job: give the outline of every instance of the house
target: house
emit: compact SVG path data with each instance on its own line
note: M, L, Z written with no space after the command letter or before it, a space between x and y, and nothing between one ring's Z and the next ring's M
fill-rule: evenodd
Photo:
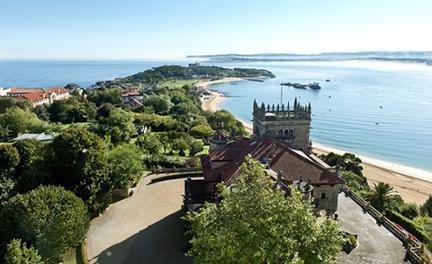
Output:
M12 87L14 88L0 88L0 96L14 97L18 100L28 100L33 103L33 107L44 104L49 104L55 101L68 99L70 97L69 90L62 88L58 87L48 88L18 88Z
M139 91L136 89L125 89L127 90L123 90L120 95L124 104L128 104L134 107L138 107L142 106L142 103L144 96L143 92Z
M185 183L185 205L189 211L194 210L202 206L203 202L216 202L217 198L215 185L222 182L229 185L235 181L241 174L241 166L245 161L245 157L248 155L266 165L266 174L285 190L288 191L295 186L301 187L302 192L307 193L311 196L316 212L325 211L326 214L330 215L337 211L338 196L343 180L337 171L330 167L314 155L304 153L303 151L294 149L289 147L285 144L269 136L264 137L246 138L240 139L223 147L211 150L208 156L202 156L201 160L203 169L203 179L195 180L188 179Z

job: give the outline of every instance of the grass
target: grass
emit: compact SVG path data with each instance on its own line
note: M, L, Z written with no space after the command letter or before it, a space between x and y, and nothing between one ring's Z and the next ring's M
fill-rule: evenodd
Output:
M67 251L63 257L63 264L88 264L88 261L86 261L87 256L83 256L83 254L86 255L85 250L85 244L84 242L74 248L71 248Z
M160 86L166 86L172 88L180 88L185 85L189 85L192 86L196 84L199 80L168 80L163 82L162 83L161 81Z

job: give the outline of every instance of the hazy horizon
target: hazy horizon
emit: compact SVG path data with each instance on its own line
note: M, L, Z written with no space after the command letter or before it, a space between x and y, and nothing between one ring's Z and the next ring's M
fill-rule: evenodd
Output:
M432 8L432 2L427 0L405 1L392 1L386 0L377 2L371 0L352 2L337 0L322 1L312 0L306 2L277 0L270 3L261 1L238 1L232 2L225 0L214 2L194 1L140 1L136 0L116 1L90 1L78 0L73 2L17 0L0 3L2 19L0 34L3 40L0 44L0 60L47 60L128 60L181 59L189 55L238 53L243 54L276 53L314 54L325 52L400 51L416 51L429 50L432 45L432 36L427 33L432 26L429 12Z

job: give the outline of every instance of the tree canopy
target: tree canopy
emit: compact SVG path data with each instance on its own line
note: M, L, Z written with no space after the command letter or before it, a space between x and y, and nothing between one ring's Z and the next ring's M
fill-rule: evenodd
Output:
M22 243L20 239L13 239L8 245L6 251L5 260L6 264L43 264L42 258L41 257L38 253L36 249L34 249L31 245L29 248L24 244L26 243Z
M33 113L27 110L24 110L18 107L13 107L5 110L4 113L0 114L0 130L0 134L10 138L15 137L22 133L39 133L44 132L47 126L47 123L41 120Z
M130 188L140 177L144 170L142 159L142 153L139 147L133 144L125 144L117 146L110 151L108 157L108 161L110 165L110 171L111 181L114 188Z
M0 213L0 219L2 224L0 228L1 237L8 241L14 238L18 238L34 247L42 257L45 262L54 263L58 263L65 250L80 243L84 239L89 226L89 218L87 213L87 209L83 201L77 197L71 192L66 190L61 187L49 186L43 186L24 194L19 194L11 198L2 209Z
M229 187L220 186L221 190L222 201L218 204L206 204L198 212L190 213L185 217L191 224L191 233L193 237L191 241L192 247L187 255L193 256L196 263L332 263L337 263L337 255L341 248L342 239L339 233L341 230L337 222L328 218L317 218L313 213L310 204L305 202L299 192L295 190L287 198L283 192L274 188L274 183L265 175L264 170L258 162L248 158L246 162L242 167L242 174L239 180Z
M86 202L92 215L101 211L106 208L107 204L98 202L102 196L109 195L110 191L110 185L108 172L107 151L102 139L95 134L83 128L72 128L67 130L55 138L51 144L50 165L54 184L59 184L67 189L72 191Z
M238 120L229 112L225 110L220 110L213 113L211 113L208 119L208 122L212 129L218 132L224 132L228 133L232 136L246 135L246 132L242 123Z

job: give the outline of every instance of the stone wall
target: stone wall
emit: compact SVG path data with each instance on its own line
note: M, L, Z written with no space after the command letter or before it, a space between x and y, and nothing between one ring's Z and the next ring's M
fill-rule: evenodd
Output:
M253 126L254 136L269 136L285 143L291 147L297 149L308 152L309 144L310 124L310 120L286 120L264 121L257 119L259 118L254 117Z
M338 196L340 189L340 185L332 185L334 186L326 185L322 185L318 186L313 186L313 194L314 202L316 207L316 211L325 210L327 214L327 215L331 215L337 211L338 201Z

